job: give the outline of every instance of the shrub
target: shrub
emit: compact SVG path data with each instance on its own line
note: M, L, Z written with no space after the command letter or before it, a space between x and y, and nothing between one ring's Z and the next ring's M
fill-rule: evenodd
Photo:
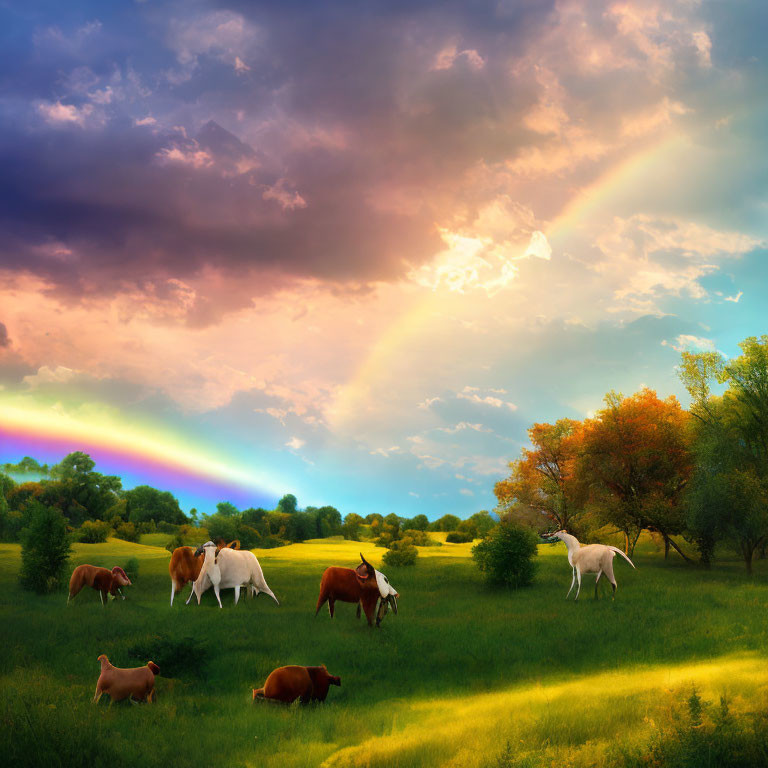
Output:
M383 561L386 565L397 567L414 565L418 556L418 551L412 542L410 538L404 538L393 542L383 557Z
M138 660L141 664L145 664L150 660L154 661L160 669L160 675L167 677L202 676L210 659L210 650L206 643L195 637L166 637L153 635L127 649L129 656Z
M431 539L426 531L418 529L407 529L402 534L403 538L407 538L411 539L412 543L417 546L432 546L435 542Z
M130 542L138 542L141 534L133 522L124 522L118 524L115 530L115 537Z
M86 520L76 532L77 540L82 543L102 543L106 542L108 537L111 532L111 527L109 523L99 520Z
M467 543L473 541L473 536L471 532L452 531L447 534L446 538L446 542L451 543Z
M33 500L28 507L30 525L21 532L22 550L22 562L19 579L23 588L42 593L50 592L56 589L65 581L69 556L71 549L66 520L59 510L43 505Z
M139 571L139 562L137 558L131 557L124 563L123 569L130 580L133 582L138 579Z
M472 555L480 571L485 575L486 581L490 584L514 588L531 585L535 574L536 564L532 559L537 553L537 536L533 531L512 523L503 523L492 529L488 535L472 549Z

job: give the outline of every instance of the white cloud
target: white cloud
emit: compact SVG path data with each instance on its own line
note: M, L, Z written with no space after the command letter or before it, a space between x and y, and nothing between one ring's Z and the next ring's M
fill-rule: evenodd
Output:
M475 495L474 491L468 488L461 488L460 490L459 488L459 493L466 496L473 496Z
M400 452L400 447L396 445L388 448L377 448L368 452L372 455L379 455L385 458L389 458L390 454L396 452Z
M438 396L430 398L427 398L423 401L417 404L417 408L424 410L429 410L434 402L443 402L442 398Z
M489 433L493 431L489 428L479 423L471 423L462 421L451 427L441 427L436 430L450 434L454 434L461 431L470 430L482 433Z
M739 291L736 295L732 296L728 296L724 297L724 300L729 302L738 303L743 295L743 291Z
M296 451L302 448L306 443L306 441L294 436L289 440L289 441L285 443L286 447Z
M476 387L467 386L460 392L456 395L458 399L464 399L479 404L489 405L495 408L501 408L505 407L513 411L517 410L517 405L513 403L491 395L487 395L483 396L476 393L480 390Z
M50 102L42 102L38 103L37 108L38 112L47 123L54 125L59 125L74 124L84 128L87 119L93 114L93 108L90 104L86 104L79 108L73 105L62 104L60 100L54 103Z
M715 342L709 338L686 334L682 334L677 336L674 342L663 340L661 343L662 346L669 346L673 349L678 352L695 350L696 351L715 351Z
M38 369L37 373L32 375L28 375L23 378L23 382L33 389L45 384L63 384L71 381L80 374L80 372L63 366L57 366L54 368L44 365Z

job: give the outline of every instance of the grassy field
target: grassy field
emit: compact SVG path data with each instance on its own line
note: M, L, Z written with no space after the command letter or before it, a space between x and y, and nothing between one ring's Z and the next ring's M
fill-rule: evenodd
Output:
M72 565L84 562L112 566L137 557L141 569L127 600L102 607L96 592L84 592L67 608L65 594L38 597L18 589L19 546L0 545L0 602L3 652L0 656L0 748L8 765L168 766L494 766L508 743L518 765L598 765L613 745L642 740L678 691L689 691L694 683L706 699L728 693L736 708L768 700L768 669L766 665L768 567L759 561L751 581L737 562L722 564L708 572L671 559L666 564L647 541L636 552L637 571L617 561L618 599L593 601L592 579L587 580L579 604L563 600L571 577L563 544L541 546L536 585L514 593L486 589L469 556L469 543L425 548L415 568L384 569L401 596L398 616L388 615L378 631L355 619L355 606L339 603L335 620L314 613L320 577L327 564L355 566L359 550L378 566L384 550L351 541L321 540L256 552L280 607L264 596L232 606L232 591L225 591L221 611L209 591L200 607L184 605L189 586L171 609L167 551L160 546L111 540L106 544L76 545ZM153 706L90 704L103 652L118 666L136 666L149 660L131 656L131 649L156 648L165 640L195 649L188 668L157 678L158 702ZM282 707L251 701L251 692L276 665L324 663L342 679L342 688L331 688L326 705Z

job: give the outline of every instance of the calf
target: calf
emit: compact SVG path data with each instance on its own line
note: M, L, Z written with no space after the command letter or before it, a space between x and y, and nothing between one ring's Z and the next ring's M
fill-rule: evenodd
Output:
M303 704L312 701L325 701L330 685L341 686L340 677L329 674L325 665L310 667L292 665L278 668L271 672L262 688L253 689L253 700L260 699L267 699L287 703L291 703L298 698Z
M357 603L357 615L359 619L361 606L365 613L369 626L373 626L374 616L376 614L376 626L379 626L390 605L397 614L397 599L399 595L389 583L387 577L373 568L361 554L361 564L355 569L336 567L327 567L322 577L316 611L316 615L327 600L330 614L333 619L336 600ZM376 613L376 604L380 597L382 601Z
M155 698L154 689L155 676L161 671L154 662L149 661L146 666L126 669L114 667L109 661L106 655L102 654L97 658L101 665L101 671L92 703L97 703L105 692L110 696L111 702L120 701L128 698L132 700L152 702Z
M121 598L126 599L119 587L131 585L131 582L121 567L115 566L111 571L105 568L84 564L75 568L70 579L69 592L67 603L77 595L85 585L89 586L99 591L102 604L106 601L108 593L115 597L119 591Z
M169 572L172 583L171 597L170 602L172 607L176 591L180 592L187 582L195 583L203 566L204 558L203 554L197 555L191 547L185 546L174 549L169 565ZM226 548L239 549L240 545L239 539L226 544L223 539L216 542L220 548ZM194 588L185 603L188 604L194 593Z

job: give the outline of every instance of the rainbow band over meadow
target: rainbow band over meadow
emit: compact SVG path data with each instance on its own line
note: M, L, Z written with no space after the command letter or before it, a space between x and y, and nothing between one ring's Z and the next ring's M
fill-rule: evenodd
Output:
M27 396L10 402L6 396L5 402L0 401L0 461L17 462L25 453L43 461L58 460L69 452L80 450L90 454L97 463L96 469L106 474L116 474L124 479L126 487L146 483L170 491L182 501L189 492L211 499L211 503L228 500L251 505L274 504L275 500L289 489L280 485L279 480L208 455L194 445L190 439L156 427L146 421L129 420L114 409L99 402L68 408L59 403L37 403Z

